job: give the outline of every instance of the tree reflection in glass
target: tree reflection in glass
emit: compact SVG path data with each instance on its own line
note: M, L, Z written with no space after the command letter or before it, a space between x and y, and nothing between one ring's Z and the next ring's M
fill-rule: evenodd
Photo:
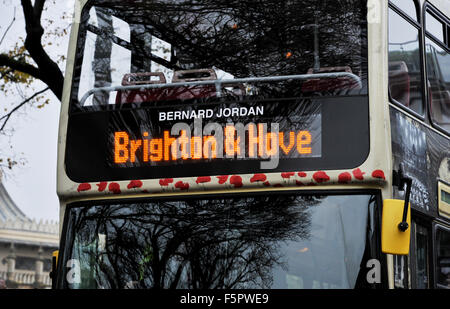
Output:
M90 89L104 85L119 86L126 73L163 72L169 84L175 70L213 69L219 78L229 79L331 72L352 72L362 80L363 88L357 87L345 78L324 83L303 86L297 81L252 85L253 89L246 94L257 94L271 97L304 95L312 92L316 95L357 94L366 94L367 67L366 0L326 1L309 0L297 1L279 1L267 0L258 2L245 0L221 1L151 1L145 0L126 2L115 0L95 0L83 11L81 38L79 42L79 66L81 71L75 74L75 86L80 90L74 92L76 102ZM105 93L102 103L98 100L99 94L91 104L106 104L116 102ZM134 101L130 97L126 102Z
M70 214L67 243L66 259L79 259L81 281L69 286L75 288L183 288L190 289L237 288L320 287L354 287L366 246L366 232L368 220L368 207L370 196L335 196L331 197L288 195L277 195L176 201L165 200L105 206L77 207L70 209Z

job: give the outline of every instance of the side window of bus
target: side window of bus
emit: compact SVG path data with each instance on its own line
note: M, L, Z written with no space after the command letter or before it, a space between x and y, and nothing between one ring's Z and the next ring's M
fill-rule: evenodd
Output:
M405 6L398 7L392 5L389 9L389 86L390 97L393 101L406 107L423 116L424 110L422 96L422 78L419 35L420 31L420 26L417 22L416 13L413 19L414 10L411 7L415 7L413 0L392 1L395 4L403 3L401 4L412 3Z
M395 288L400 289L406 289L408 286L408 257L406 256L398 255L394 255L394 284Z
M416 289L426 289L430 288L430 240L431 242L429 228L416 222L413 222L412 227L411 248L411 252L409 256L394 255L394 284L395 288L405 289L409 287ZM408 274L411 269L410 275Z
M436 230L436 273L436 280L438 288L445 288L450 289L450 231L439 227Z
M413 241L415 262L414 265L415 270L413 276L414 276L413 280L415 284L414 288L419 289L426 289L430 287L429 284L430 280L429 271L429 234L427 228L414 222L414 237Z
M445 30L446 24L427 12L425 24L426 34L425 46L426 54L427 72L429 100L429 107L432 121L436 125L450 133L450 55L449 48L445 46Z
M392 0L388 1L390 2L396 6L398 8L399 8L411 18L415 21L418 22L417 15L417 11L416 6L413 0Z

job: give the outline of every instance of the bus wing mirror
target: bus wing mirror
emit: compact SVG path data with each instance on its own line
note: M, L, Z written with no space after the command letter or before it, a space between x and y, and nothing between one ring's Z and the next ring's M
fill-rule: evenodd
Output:
M382 241L382 252L390 254L401 255L409 255L411 225L410 204L407 204L407 210L406 220L404 220L405 201L403 200L387 199L383 201L381 241Z

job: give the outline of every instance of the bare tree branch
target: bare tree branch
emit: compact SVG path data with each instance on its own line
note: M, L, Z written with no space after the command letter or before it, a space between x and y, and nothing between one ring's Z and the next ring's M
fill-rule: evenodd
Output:
M13 18L11 22L4 33L1 39L0 40L0 45L1 45L8 32L12 26L15 21L16 17L15 18L16 12L16 7L14 7L14 11Z
M35 0L34 9L34 14L36 19L39 20L41 19L41 16L43 11L44 5L46 0Z
M36 67L23 61L16 60L12 58L5 54L0 54L0 67L4 66L12 69L18 71L28 74L38 79L41 79L42 75L41 76L41 71Z
M35 93L30 97L26 99L19 104L15 107L8 113L0 118L0 121L3 121L3 123L0 129L0 131L4 131L3 130L11 116L11 115L27 103L29 102L37 96L43 93L48 90L49 90L49 87Z
M35 61L40 72L40 79L49 86L49 87L59 100L61 100L64 80L64 77L56 62L51 59L44 49L41 41L44 33L44 30L41 24L41 17L45 2L45 0L35 0L34 8L30 0L21 0L22 5L25 18L26 27L25 27L27 35L25 41L25 47L34 61Z
M26 18L30 19L30 18L33 14L33 7L31 1L32 0L21 0L22 5L25 17Z

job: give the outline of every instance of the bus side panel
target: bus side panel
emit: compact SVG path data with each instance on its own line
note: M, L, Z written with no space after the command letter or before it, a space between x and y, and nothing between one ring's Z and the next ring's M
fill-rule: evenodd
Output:
M398 170L401 163L405 174L413 179L411 194L411 202L412 208L430 216L438 216L437 191L437 183L439 178L449 183L450 167L450 140L442 135L414 120L390 106L393 164L394 170ZM394 187L394 198L404 199L404 191L400 192Z

